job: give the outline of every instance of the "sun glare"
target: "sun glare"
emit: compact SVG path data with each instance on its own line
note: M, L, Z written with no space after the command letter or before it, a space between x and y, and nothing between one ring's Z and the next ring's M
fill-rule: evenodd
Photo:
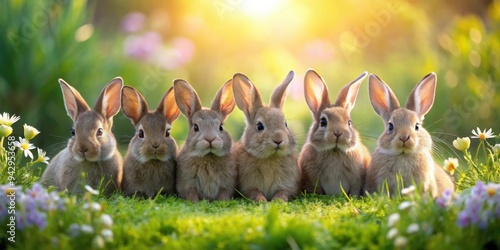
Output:
M242 11L251 16L258 17L262 17L267 16L278 10L281 5L286 1L283 0L243 0L243 2L241 6L242 10Z

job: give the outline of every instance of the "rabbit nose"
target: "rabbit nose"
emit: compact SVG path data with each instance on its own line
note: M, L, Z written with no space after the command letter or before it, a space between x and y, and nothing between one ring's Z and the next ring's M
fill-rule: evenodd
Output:
M278 145L280 145L281 144L283 140L273 140L274 143Z
M160 145L161 144L157 143L155 144L151 144L153 148L157 149Z
M403 142L405 142L409 140L410 138L409 134L408 136L404 137L405 136L398 138Z
M213 137L209 137L211 138L205 138L205 140L211 144L211 142L212 142L216 139Z
M342 132L340 131L335 131L334 134L337 138L341 136L342 134Z

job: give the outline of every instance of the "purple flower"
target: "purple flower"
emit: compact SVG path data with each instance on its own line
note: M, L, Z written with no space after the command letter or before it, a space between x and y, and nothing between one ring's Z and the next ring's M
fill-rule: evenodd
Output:
M129 33L139 31L143 29L146 19L145 15L139 12L131 12L124 17L122 21L121 26L122 31Z
M457 223L458 226L463 228L469 226L470 222L469 218L466 212L465 211L461 211L458 216Z
M162 37L158 33L154 32L149 32L143 35L132 35L127 38L124 43L125 54L128 56L139 59L146 60L151 59L157 52L161 45L162 41Z

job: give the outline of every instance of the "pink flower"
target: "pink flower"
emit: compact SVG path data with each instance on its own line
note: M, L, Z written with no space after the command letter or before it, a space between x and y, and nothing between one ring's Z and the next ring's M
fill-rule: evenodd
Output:
M121 25L121 26L122 31L129 33L139 31L143 29L146 19L146 18L143 13L137 12L131 12L123 18Z
M132 35L127 38L124 43L125 54L131 57L139 59L146 60L152 58L160 47L162 42L162 37L158 33L154 32L149 32L142 35Z

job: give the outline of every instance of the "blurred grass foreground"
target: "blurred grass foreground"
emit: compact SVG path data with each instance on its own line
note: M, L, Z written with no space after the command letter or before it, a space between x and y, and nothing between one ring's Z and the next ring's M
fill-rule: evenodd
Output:
M438 74L438 88L436 102L426 120L426 126L438 141L444 140L449 142L459 134L468 134L475 126L498 128L500 100L496 94L499 88L500 72L500 1L432 1L428 0L412 1L397 0L391 1L316 1L312 2L279 0L267 1L235 0L197 1L118 1L52 0L48 1L0 0L0 111L18 115L43 132L38 143L51 157L64 146L70 134L71 121L66 115L57 79L62 78L77 88L89 103L93 103L105 83L116 76L123 76L126 85L136 86L153 106L177 78L182 78L193 84L205 105L209 104L217 89L236 72L243 72L256 84L264 96L268 96L273 87L278 84L289 70L297 71L284 108L290 125L300 144L304 141L311 118L303 97L303 75L308 68L313 68L326 79L333 99L341 87L364 71L377 74L388 83L400 99L404 99L420 78L432 70ZM371 108L364 82L353 115L353 120L368 145L373 147L383 125ZM121 146L125 148L134 131L129 121L120 113L115 119L114 131ZM243 116L239 110L235 110L225 126L237 141L244 127ZM186 120L182 117L174 123L172 133L181 146L186 133Z

